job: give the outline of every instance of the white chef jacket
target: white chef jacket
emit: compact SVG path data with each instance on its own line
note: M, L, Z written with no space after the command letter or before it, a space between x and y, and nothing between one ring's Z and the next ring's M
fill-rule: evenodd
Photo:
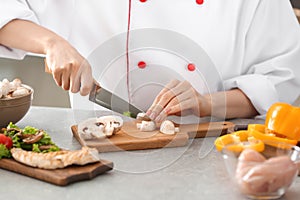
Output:
M11 20L16 18L30 20L54 31L66 39L84 56L88 59L92 66L95 79L99 81L102 86L114 92L145 110L150 106L153 100L164 84L174 78L190 81L197 91L202 94L235 88L239 88L246 94L260 114L264 114L273 103L280 101L291 103L299 96L300 76L300 36L299 25L288 0L205 0L204 2L193 0L88 0L1 0L0 13L0 28ZM72 106L76 108L95 108L86 98L77 94L71 96ZM25 52L0 46L0 57L23 58Z

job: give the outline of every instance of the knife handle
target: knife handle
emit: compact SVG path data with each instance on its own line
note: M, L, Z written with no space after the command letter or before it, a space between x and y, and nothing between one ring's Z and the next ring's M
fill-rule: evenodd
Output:
M44 60L45 70L45 72L49 74L52 74L52 72L48 66L46 61L46 57ZM98 86L98 88L101 88L100 84L94 79L94 84Z
M234 126L234 131L247 130L248 128L248 124L239 124Z

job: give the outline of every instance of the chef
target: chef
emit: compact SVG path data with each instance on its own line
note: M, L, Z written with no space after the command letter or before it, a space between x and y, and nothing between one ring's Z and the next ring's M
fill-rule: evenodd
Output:
M251 117L265 114L271 104L280 101L291 103L299 96L300 80L300 36L299 25L288 0L174 0L92 0L88 1L74 0L2 0L0 8L0 56L9 58L22 59L27 52L45 55L46 64L58 86L70 91L72 108L94 108L87 98L94 82L111 91L146 111L151 118L160 121L168 115L179 114L177 115L194 114L199 117L212 116L229 118L242 117Z

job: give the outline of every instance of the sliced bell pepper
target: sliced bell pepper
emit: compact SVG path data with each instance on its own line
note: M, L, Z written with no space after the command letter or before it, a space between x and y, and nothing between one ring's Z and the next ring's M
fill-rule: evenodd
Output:
M294 140L300 140L300 107L295 107L289 104L285 103L274 103L269 109L267 113L265 122L266 128L266 132L269 133L273 133L279 136Z
M284 148L284 146L296 145L297 144L297 140L287 139L289 138L284 138L280 137L275 134L271 133L266 133L265 130L265 125L261 124L249 124L248 127L248 131L249 135L264 142L265 144L276 147L280 147Z
M218 137L215 141L215 146L218 151L222 151L222 150L225 146L227 149L228 150L236 152L240 152L247 148L248 148L261 152L264 150L264 143L261 141L251 136L249 136L249 132L247 131L236 131L236 132Z

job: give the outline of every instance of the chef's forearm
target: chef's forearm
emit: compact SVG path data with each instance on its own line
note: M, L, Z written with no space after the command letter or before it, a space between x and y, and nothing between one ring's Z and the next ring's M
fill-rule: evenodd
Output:
M209 95L205 96L210 99L211 104L210 108L211 112L210 114L215 117L230 119L231 118L247 118L256 116L258 113L249 99L241 90L237 89L227 91L214 93L214 94Z
M15 19L11 21L4 26L0 30L0 44L11 48L15 48L34 53L42 54L46 54L48 47L52 45L57 41L63 39L53 32L34 23L26 20Z

